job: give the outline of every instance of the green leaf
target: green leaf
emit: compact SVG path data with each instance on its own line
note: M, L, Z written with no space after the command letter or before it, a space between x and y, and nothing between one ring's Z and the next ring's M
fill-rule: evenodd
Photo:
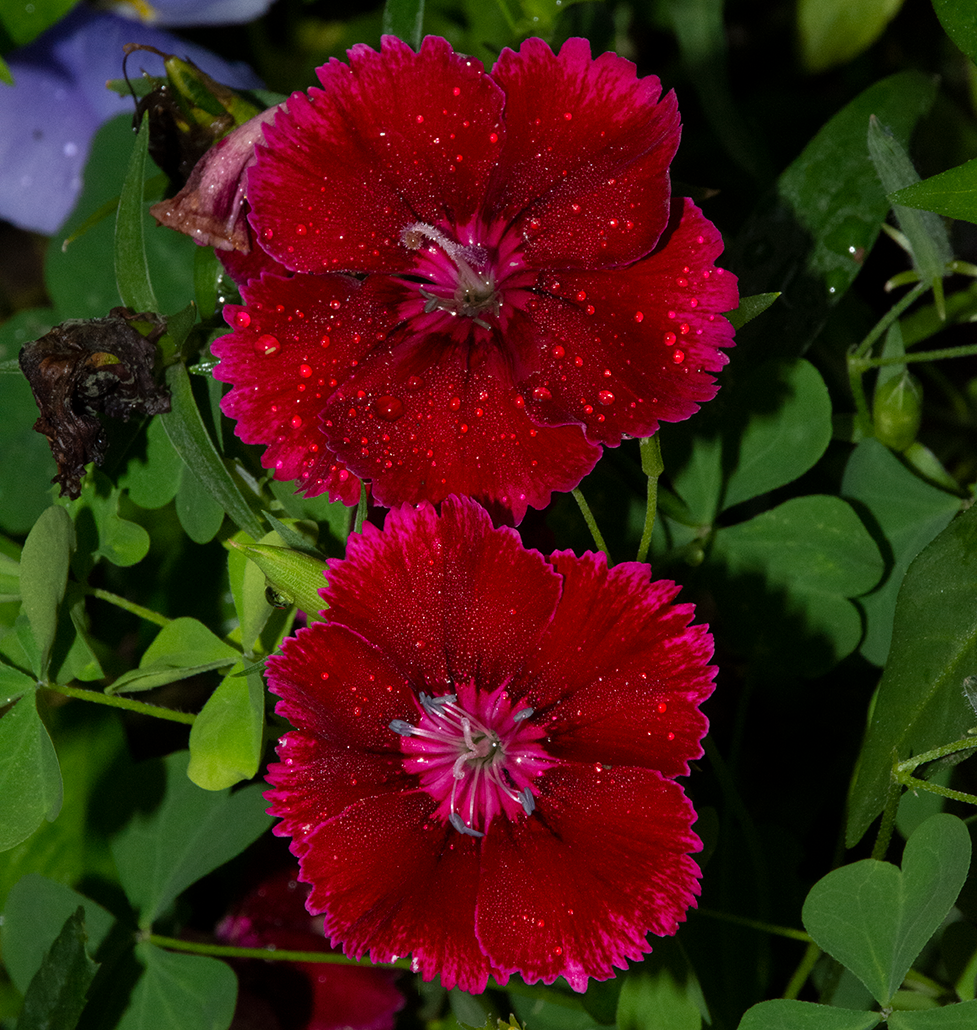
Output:
M204 672L232 665L240 659L240 652L221 640L199 621L188 617L181 617L163 627L143 655L138 668L123 675L106 688L106 693L131 692L148 689Z
M187 775L192 782L203 789L213 791L222 790L244 780L250 779L256 774L263 750L264 714L264 685L260 672L254 670L242 676L243 662L223 679L197 716L191 728L189 742L190 758Z
M616 1017L617 1030L701 1030L703 1015L708 1013L699 983L685 956L673 941L658 943L652 955L640 968L631 971L621 988Z
M191 540L199 544L207 543L217 535L224 521L224 509L188 464L183 463L180 473L180 482L176 497L175 507L180 524Z
M887 1005L901 984L913 962L954 904L969 870L971 847L968 830L960 818L940 813L925 821L910 837L903 852L902 869L876 859L866 859L833 871L816 883L804 903L802 918L806 929L821 948L851 970L863 982L881 1006Z
M382 34L393 35L408 43L415 51L419 50L423 36L424 0L386 0L382 20Z
M119 774L126 752L126 743L118 713L96 704L74 703L51 710L51 731L58 742L57 755L64 782L64 798L61 812L53 823L44 821L27 840L4 854L0 866L0 906L4 905L13 886L27 873L39 873L61 884L78 883L85 879L115 880L115 872L108 846L105 822L112 815L100 804L106 781ZM66 902L58 926L75 906Z
M5 966L15 987L22 993L26 993L33 978L41 967L45 957L66 921L79 907L83 908L89 954L96 954L116 921L106 909L68 887L39 875L31 873L24 876L11 890L3 912L2 941Z
M925 1011L905 1011L893 1012L888 1019L888 1030L972 1030L977 1024L977 1001L971 1000Z
M330 502L326 493L310 498L294 493L294 483L272 480L268 483L272 493L288 514L297 519L310 519L327 525L332 536L339 544L344 544L352 527L351 510L340 501Z
M36 706L36 691L23 696L0 719L0 851L6 851L29 837L45 819L52 821L56 819L62 805L63 787L57 756L49 734L38 714Z
M772 292L749 297L741 297L738 308L726 315L734 329L738 330L769 308L778 298L781 294L777 292Z
M65 592L71 554L74 548L74 529L69 514L61 507L56 505L44 510L28 536L22 551L20 580L23 610L27 615L38 652L39 666L34 670L40 680L46 676L57 625L58 611Z
M92 960L86 950L88 938L84 922L84 906L79 906L67 920L30 984L25 996L23 1008L17 1024L18 1030L73 1030L85 1006L87 991L100 965Z
M805 360L765 362L722 392L693 422L665 428L663 443L666 468L674 487L701 525L710 524L720 511L789 483L811 468L822 455L831 438L831 402L823 380L815 368Z
M879 1024L881 1017L877 1012L856 1011L794 1000L776 999L759 1003L748 1010L739 1024L738 1030L818 1030L869 1030Z
M57 22L75 6L78 0L32 0L32 3L4 3L0 9L0 23L9 35L12 41L19 46L29 43L47 28Z
M977 570L977 507L972 507L956 518L912 561L899 589L894 620L891 647L851 791L847 832L848 847L854 846L884 806L889 787L893 763L963 737L975 719L961 689L964 678L977 672L977 613L973 601Z
M159 312L159 306L151 284L144 240L145 230L144 190L145 168L149 137L149 119L147 111L143 117L129 163L120 198L116 221L114 260L119 294L124 304L136 312Z
M1 56L0 59L0 82L12 86L14 85L14 80L7 63Z
M908 208L915 208L947 217L965 220L977 224L977 158L967 162L892 193L890 199L895 203Z
M180 485L183 462L171 443L160 418L152 418L146 431L144 455L131 457L125 471L119 479L119 487L128 490L131 500L137 505L145 509L156 509L162 507L175 497Z
M752 643L756 657L770 671L787 667L805 676L816 676L828 670L858 646L862 631L860 615L849 598L862 594L878 582L884 567L878 548L851 507L837 497L813 495L793 499L746 522L717 531L712 560L722 564L725 575L716 588L725 601L732 636Z
M289 603L294 604L314 621L324 606L319 591L325 587L326 561L292 549L258 544L239 544L229 541L260 569L269 584Z
M167 383L171 391L172 410L160 417L171 442L190 470L196 474L211 495L236 524L256 539L262 537L262 528L221 459L207 431L193 397L189 376L184 365L178 362L167 369Z
M8 665L0 663L0 707L11 703L28 691L33 690L36 685L35 680L26 674Z
M129 1004L116 1030L227 1030L232 1020L237 996L237 980L232 970L225 963L210 957L164 951L147 942L136 945L136 957L146 968L136 984Z
M77 544L73 567L79 579L86 579L100 557L119 567L126 567L136 564L147 555L150 545L149 533L141 526L118 515L118 509L121 489L113 485L101 471L94 469L82 482L81 496L65 506L73 516L77 538Z
M974 17L973 7L965 0L933 0L933 7L944 29L959 49L977 63L977 21Z
M798 7L798 32L803 62L808 71L817 72L848 62L872 45L901 8L903 0L860 0L856 4L846 0L800 0Z
M884 543L891 566L885 579L876 589L858 600L868 620L860 651L868 660L880 666L884 664L889 651L897 595L905 573L914 557L946 526L960 507L960 498L930 485L907 469L888 449L874 439L865 439L855 447L846 465L841 487L841 495L867 509L876 540Z
M128 822L112 840L111 846L121 882L132 905L140 913L140 926L149 926L190 885L238 854L271 826L272 819L265 814L266 803L261 795L265 784L253 784L232 794L228 791L214 792L202 790L187 778L188 753L179 752L157 761L141 763L131 783L122 786L130 790L132 814ZM158 789L159 802L150 811L145 808L149 783Z
M874 113L905 146L913 128L934 100L937 85L930 76L908 70L875 83L847 105L824 126L778 180L776 194L761 205L730 248L730 264L738 270L740 291L745 296L780 290L784 296L757 325L756 333L749 327L737 340L738 357L753 347L766 357L800 355L820 330L830 312L852 284L875 241L890 205L864 149L869 117Z

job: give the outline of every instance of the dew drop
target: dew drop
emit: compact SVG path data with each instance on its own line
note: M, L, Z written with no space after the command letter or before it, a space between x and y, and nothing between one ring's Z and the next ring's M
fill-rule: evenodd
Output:
M669 331L664 334L663 340L666 346L674 346L677 341L677 337L675 333Z
M605 406L612 404L615 400L615 396L613 392L606 390L602 390L597 394L599 403Z
M412 391L418 391L424 384L423 379L417 376L410 376L406 384L408 389Z
M688 280L683 277L676 278L676 285L681 288L688 287Z
M382 419L389 422L393 422L400 418L404 412L404 406L402 401L398 398L393 396L386 395L378 398L374 403L374 408L378 416Z
M245 311L238 311L233 317L233 323L235 328L242 329L247 328L251 322L251 316Z
M270 240L273 238L274 234L273 230L270 228L266 228L262 233L263 238L266 240Z
M295 224L295 231L296 235L301 236L306 235L308 230L306 225L301 223Z
M254 349L257 354L262 356L269 357L277 355L281 349L281 345L279 341L275 336L268 334L264 334L255 341Z
M571 203L571 209L574 214L579 214L581 211L581 205L577 203Z
M461 406L461 400L457 397L452 397L449 401L448 406L451 411L458 411Z
M540 386L533 389L533 398L538 401L549 401L552 397L551 391L548 388Z
M459 432L462 434L466 434L469 430L469 426L462 422L459 426Z
M656 707L656 709L659 714L664 714L668 709L667 703L663 702L659 702Z
M595 312L595 306L592 304L588 304L585 309L586 313L589 315L593 315Z
M565 355L565 349L561 344L557 344L552 347L551 352L554 358L558 359L562 359Z
M338 310L341 306L341 302L337 299L332 299L329 304L330 308L334 310Z
M669 732L667 735L667 740L672 741L676 738L674 732Z
M587 297L586 291L581 290L576 293L576 300L579 302L583 302Z
M307 364L302 364L299 369L299 373L302 378L308 378L312 376L312 368Z
M679 331L681 335L685 335L689 333L690 329L690 325L687 323L682 323L679 327Z
M424 121L424 116L420 114L416 115L415 120L417 124L422 124Z
M300 415L294 415L290 420L291 427L295 430L300 429L304 421Z
M489 135L489 143L497 143L499 138L497 133L493 132Z
M634 316L634 320L639 323L643 321L644 315L642 311L637 311Z
M460 96L461 92L461 91L460 87L455 86L452 91L454 96Z
M525 399L521 394L517 394L514 399L514 403L516 407L521 409L525 407Z
M323 348L329 348L331 341L329 335L323 335L320 340L321 346Z
M672 359L675 364L680 364L684 361L685 357L685 352L680 349L676 349L676 350L672 352Z

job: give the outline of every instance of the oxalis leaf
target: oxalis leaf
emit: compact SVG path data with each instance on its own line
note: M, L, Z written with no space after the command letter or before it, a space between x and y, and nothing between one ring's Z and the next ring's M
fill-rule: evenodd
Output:
M881 1018L878 1013L852 1010L793 1000L776 999L757 1004L746 1012L737 1030L827 1030L869 1030L879 1024Z
M832 871L811 888L801 915L806 929L823 950L854 972L881 1005L888 1005L918 954L947 915L968 874L971 850L969 833L962 820L947 814L937 814L921 824L907 841L901 868L870 858Z
M958 517L915 557L904 578L897 599L890 651L851 791L847 835L848 847L854 846L886 803L893 763L963 737L974 722L974 714L962 692L963 679L977 673L977 607L974 603L974 584L977 580L977 507L972 507Z

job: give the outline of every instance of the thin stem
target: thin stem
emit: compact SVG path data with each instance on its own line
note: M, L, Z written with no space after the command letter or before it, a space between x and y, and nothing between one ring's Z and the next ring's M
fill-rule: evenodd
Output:
M137 604L109 591L99 588L87 587L86 592L89 596L93 596L117 606L145 620L161 626L167 626L172 620L163 615Z
M861 435L866 436L873 436L872 416L868 405L863 383L863 376L865 369L863 362L850 353L847 362L850 389L855 405L854 423Z
M806 949L802 958L791 977L782 997L789 1000L796 1000L800 992L810 975L821 954L821 950L816 943L811 942Z
M809 944L812 943L812 938L804 931L778 925L763 921L701 907L696 910L704 916L748 927L763 933L787 938Z
M114 695L108 695L98 691L47 683L46 688L70 697L158 718L190 725L195 721L195 714L181 712L171 709Z
M935 783L910 776L900 777L900 782L913 791L922 790L950 799L970 804L977 805L977 795L962 792L941 786Z
M586 523L590 531L595 544L598 550L603 553L609 558L609 551L597 525L596 521L579 487L572 490L572 494L577 502Z
M339 953L316 951L305 951L270 948L249 948L190 941L149 933L144 939L162 948L222 958L256 959L293 962L377 966L410 969L410 960L402 959L392 963L373 963L366 959L357 961Z
M887 366L918 362L943 360L957 357L972 356L977 354L977 343L953 348L916 352L909 354L875 358L859 358L856 362L862 370Z
M664 469L659 439L656 435L641 440L640 449L642 470L647 478L647 496L645 521L637 556L637 562L646 562L650 547L657 509L658 480Z
M894 777L890 782L884 810L878 833L871 857L878 860L884 860L889 846L895 825L895 821L902 789L900 784Z
M367 491L365 483L361 483L361 487L360 498L357 506L353 531L358 534L362 532L362 528L366 518L367 512Z
M868 354L874 344L888 329L893 322L920 296L930 288L928 283L920 282L897 302L879 321L858 346L854 353L854 357L861 358Z
M920 765L943 758L950 754L965 750L977 749L977 737L970 736L919 754L897 764L895 770L897 777L902 773L910 773Z

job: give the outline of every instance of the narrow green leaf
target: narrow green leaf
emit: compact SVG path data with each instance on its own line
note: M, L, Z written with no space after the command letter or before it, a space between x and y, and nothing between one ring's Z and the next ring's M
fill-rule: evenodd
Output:
M944 29L959 49L977 63L977 21L974 17L974 11L968 0L933 0L933 7Z
M147 942L136 945L136 956L145 968L133 991L129 1005L116 1030L227 1030L233 1017L237 994L237 979L228 964L210 957L164 951Z
M823 950L854 972L881 1005L888 1005L915 959L949 912L968 874L971 852L970 836L964 823L954 815L938 814L923 822L907 841L901 868L870 858L832 871L811 888L801 914L806 929Z
M235 544L231 540L232 545L239 548L263 573L272 587L280 594L287 603L292 603L305 612L314 620L325 605L319 592L325 585L324 575L326 567L325 561L287 548L253 544Z
M423 36L424 0L386 0L382 18L382 33L395 36L409 44L415 51L419 50Z
M848 847L854 846L884 806L889 787L892 763L963 737L974 722L974 715L962 691L963 680L977 671L977 609L974 604L974 584L977 580L977 506L958 515L911 563L899 590L894 619L891 647L850 796L847 835Z
M977 223L977 158L892 193L889 199L908 208L917 208L943 216Z
M875 241L890 207L872 164L865 159L865 137L869 116L875 114L905 146L913 128L932 103L937 88L932 78L915 71L905 71L874 84L848 104L824 126L778 180L776 194L761 204L730 248L730 261L738 273L741 293L746 296L782 290L784 300L773 307L754 332L750 326L737 340L740 361L745 350L756 347L764 356L801 354L819 331L830 312L852 284Z
M20 843L32 834L46 817L51 822L56 818L62 804L63 788L57 757L52 741L37 712L35 691L22 696L0 719L0 851L6 851Z
M248 505L220 457L207 431L193 397L189 376L184 365L178 362L167 369L167 383L171 391L172 410L160 417L171 442L186 464L198 477L213 497L236 524L256 539L264 535L260 523Z
M22 994L26 994L30 983L41 967L45 957L66 921L79 907L83 908L89 953L95 955L115 922L114 917L103 907L66 886L40 875L29 873L20 879L11 890L3 911L2 942L5 966L14 985Z
M23 610L27 615L38 651L40 667L34 670L41 680L46 676L57 625L58 609L64 596L71 554L74 548L74 528L70 517L63 507L54 505L43 512L28 536L22 551L20 580Z
M970 1000L924 1011L898 1011L891 1014L888 1019L888 1030L972 1030L977 1024L977 1001Z
M748 1010L739 1024L738 1030L814 1030L871 1030L881 1022L879 1013L852 1010L793 1000L776 999L759 1003Z
M85 1006L87 992L100 964L92 960L86 950L88 939L84 921L84 907L80 905L66 921L29 986L17 1025L18 1030L73 1030Z
M769 308L781 295L778 291L747 297L742 297L736 310L726 314L734 329L738 330Z
M260 672L254 671L240 675L243 664L236 667L223 679L196 718L191 728L189 742L190 758L187 775L191 781L204 790L219 791L251 778L256 774L263 750L264 716L264 685Z
M123 303L136 312L159 312L159 307L151 284L145 246L145 213L143 200L146 156L148 151L149 125L148 113L143 118L133 149L123 186L116 218L114 260L118 291Z
M901 8L903 0L861 0L855 4L847 0L798 0L798 32L803 62L808 71L819 72L847 62L868 48L882 33Z
M130 792L125 801L133 813L124 828L112 839L111 846L122 884L132 905L140 914L140 926L149 926L188 886L231 859L270 827L272 819L265 814L264 784L255 784L232 793L204 791L187 779L188 752L179 752L160 760L140 764L131 784L119 785ZM160 801L152 810L145 810L146 787L151 784L157 788Z

